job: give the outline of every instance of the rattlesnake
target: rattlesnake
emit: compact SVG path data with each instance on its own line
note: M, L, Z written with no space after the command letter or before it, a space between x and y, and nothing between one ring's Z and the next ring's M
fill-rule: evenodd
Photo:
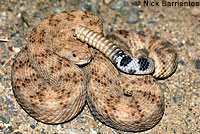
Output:
M12 68L12 85L15 96L18 102L31 116L40 121L45 123L56 124L66 122L74 118L82 109L86 102L94 116L105 124L113 128L125 131L143 131L151 128L157 124L162 117L164 110L164 101L163 92L160 88L155 78L163 78L167 77L173 73L177 65L177 56L171 44L158 37L146 35L137 32L120 30L111 34L106 38L113 42L119 48L125 52L128 56L149 57L155 61L155 69L153 75L132 75L124 73L118 70L115 65L100 52L77 39L74 35L78 27L86 27L98 33L102 34L102 24L99 18L91 13L85 11L73 10L52 15L41 22L32 30L28 44L23 48L16 58Z

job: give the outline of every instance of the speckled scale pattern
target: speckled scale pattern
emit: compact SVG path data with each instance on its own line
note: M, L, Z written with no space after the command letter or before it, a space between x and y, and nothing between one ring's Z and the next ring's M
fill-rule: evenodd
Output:
M38 120L47 123L55 124L65 122L75 117L81 110L85 104L86 86L86 76L83 70L76 65L79 64L88 63L91 59L91 54L88 49L88 46L73 38L74 30L76 26L84 25L85 26L89 24L93 30L93 28L100 32L102 28L99 18L88 12L78 11L73 11L67 12L55 14L45 19L41 22L32 30L29 41L26 48L19 53L16 58L12 68L12 85L15 96L20 105L33 117ZM82 20L80 23L80 17Z
M87 101L92 113L99 120L105 124L113 128L125 131L142 131L150 129L160 121L164 112L164 99L163 92L159 87L155 78L150 75L138 76L125 74L121 72L101 53L78 40L73 36L76 28L80 26L87 27L99 33L102 33L102 23L98 17L86 11L74 10L55 14L45 19L34 28L30 36L30 41L27 45L17 56L12 68L12 85L15 97L19 104L33 117L41 122L54 124L66 122L74 118L81 110ZM157 50L154 55L157 59L167 52L171 54L175 59L172 63L176 63L176 57L174 50L166 46L170 43L163 43L163 40L159 38L153 38L149 36L144 36L136 32L118 31L111 34L108 38L118 45L119 48L131 55L144 56L151 55L148 49ZM171 64L170 60L162 63L165 64ZM162 72L160 76L164 77L168 76ZM77 66L82 64L87 64L83 67ZM145 44L144 41L152 45ZM140 50L134 52L136 48ZM155 54L159 55L157 58Z
M102 122L107 125L113 128L125 131L143 131L151 128L157 124L160 120L164 112L164 99L163 92L160 88L155 79L150 75L141 76L131 75L124 74L119 72L116 68L109 60L104 57L104 55L96 50L94 50L95 56L94 60L91 63L86 70L89 71L89 76L90 81L88 85L87 96L88 104L94 116Z

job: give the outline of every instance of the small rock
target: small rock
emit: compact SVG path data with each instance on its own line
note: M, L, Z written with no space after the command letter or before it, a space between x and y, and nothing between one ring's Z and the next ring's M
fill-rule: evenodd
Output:
M182 100L182 97L179 97L176 99L181 100Z
M70 4L74 5L78 5L80 1L81 0L69 0Z
M122 0L118 0L117 2L112 4L108 7L110 7L110 9L115 10L120 10L124 5L124 1Z
M137 22L139 18L138 14L138 10L134 8L132 8L128 6L125 6L120 9L120 13L121 17L123 17L126 21L128 23L133 24L131 23L136 23Z
M0 15L0 24L4 25L6 22L7 17L7 13L5 12L1 12Z
M174 97L172 98L174 103L176 103L177 99L176 101L176 97Z
M177 40L177 38L172 38L172 41L176 42Z
M29 126L33 129L35 129L35 125L31 125Z
M4 115L0 116L2 120L5 124L8 124L10 122L10 118L8 113L7 113Z
M194 7L191 12L193 13L191 14L197 16L200 15L200 8L196 7Z
M155 24L156 22L151 19L153 18L148 17L146 18L147 22L147 23L151 23Z
M11 38L16 36L16 34L19 34L19 31L16 32L11 34L10 36Z
M104 2L107 6L108 5L112 2L114 1L112 0L104 0Z
M136 14L131 14L130 16L126 18L126 22L132 24L137 22L138 20L138 15Z
M13 100L11 99L9 98L11 97L6 96L6 100L9 105L12 104L13 104Z
M180 60L180 64L183 65L185 65L185 62L182 60Z
M120 15L122 16L126 16L131 14L131 7L125 6L121 8L120 11Z
M90 3L86 3L84 2L80 4L79 5L79 9L84 10L97 14L99 12L100 6L98 3L94 4Z
M20 48L14 48L14 50L17 54L20 50Z
M184 44L182 43L180 43L179 46L180 47L184 46Z
M57 13L65 11L66 9L59 7L58 7L54 9L54 12Z
M22 132L15 132L15 134L22 134Z
M79 6L79 7L81 10L85 10L91 12L92 8L92 6L87 3L81 3Z
M68 134L81 134L79 133L83 134L87 134L86 133L79 130L71 129L67 129L64 131Z
M199 60L198 57L199 57L199 53L197 49L194 47L188 47L187 50L187 54L189 58L189 60L193 60L194 61Z
M195 63L195 67L196 69L200 69L200 60L196 60Z

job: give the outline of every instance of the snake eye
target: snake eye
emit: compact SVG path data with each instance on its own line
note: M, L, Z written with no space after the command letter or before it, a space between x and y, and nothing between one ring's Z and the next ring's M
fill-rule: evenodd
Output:
M76 57L76 54L73 54L73 57Z

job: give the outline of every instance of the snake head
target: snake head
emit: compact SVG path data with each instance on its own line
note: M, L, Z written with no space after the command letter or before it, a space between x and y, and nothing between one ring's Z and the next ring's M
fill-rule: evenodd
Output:
M61 40L61 41L56 40L53 42L54 48L54 53L60 57L64 58L72 62L77 65L84 65L90 62L92 58L92 54L90 52L88 48L88 45L86 44L84 44L77 40L72 38L70 38L66 40Z

